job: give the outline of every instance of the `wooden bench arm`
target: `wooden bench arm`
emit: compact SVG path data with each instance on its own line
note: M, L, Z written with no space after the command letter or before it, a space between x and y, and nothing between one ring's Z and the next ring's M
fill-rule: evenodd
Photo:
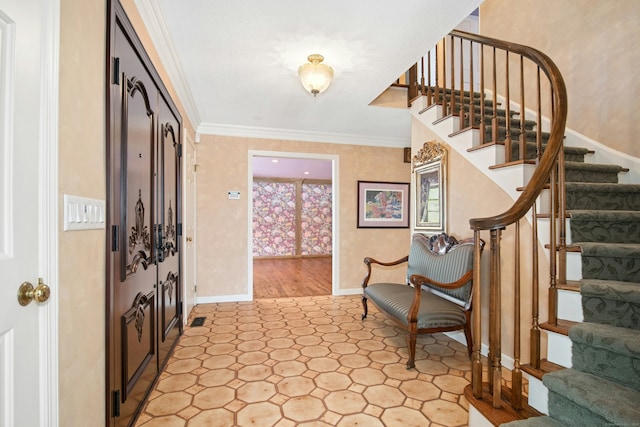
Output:
M440 287L446 289L454 289L459 288L467 284L473 277L473 270L469 270L455 282L447 283L442 283L418 274L414 274L410 276L410 283L414 286L415 292L411 307L409 309L407 319L410 325L416 323L420 307L422 289L422 285L431 285Z
M447 283L442 283L429 278L418 274L414 274L410 276L410 282L417 287L421 287L423 285L431 285L447 289L456 289L461 287L467 284L473 277L473 270L469 270L455 282Z
M408 261L409 256L407 255L399 259L391 262L382 262L370 257L365 257L364 262L367 267L367 273L363 280L362 285L362 289L366 288L370 279L372 272L372 264L375 264L383 266L393 266L401 264Z

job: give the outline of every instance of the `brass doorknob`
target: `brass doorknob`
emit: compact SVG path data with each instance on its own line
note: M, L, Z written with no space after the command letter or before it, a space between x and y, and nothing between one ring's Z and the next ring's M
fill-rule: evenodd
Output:
M21 306L25 306L29 304L34 298L37 303L41 303L47 301L50 295L50 289L47 285L43 283L43 281L40 277L38 281L38 286L34 288L30 282L23 282L18 291L18 301Z
M193 241L192 240L192 238L190 237L186 237L186 241L189 242Z

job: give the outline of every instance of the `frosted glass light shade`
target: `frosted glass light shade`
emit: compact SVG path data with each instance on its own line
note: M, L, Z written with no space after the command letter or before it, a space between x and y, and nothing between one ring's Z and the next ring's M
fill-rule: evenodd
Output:
M313 54L308 57L309 62L299 67L298 72L301 82L304 88L315 96L327 89L330 84L333 77L333 69L329 66L322 63L324 56L317 54Z

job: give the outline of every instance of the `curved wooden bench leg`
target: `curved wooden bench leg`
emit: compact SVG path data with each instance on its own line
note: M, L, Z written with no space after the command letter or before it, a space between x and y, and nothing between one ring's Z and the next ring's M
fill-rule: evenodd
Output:
M406 365L407 369L411 369L415 367L415 362L416 342L417 334L415 333L408 333L407 338L408 345L409 359Z
M367 299L364 295L362 298L362 303L364 311L362 315L361 320L364 320L367 316L368 312Z

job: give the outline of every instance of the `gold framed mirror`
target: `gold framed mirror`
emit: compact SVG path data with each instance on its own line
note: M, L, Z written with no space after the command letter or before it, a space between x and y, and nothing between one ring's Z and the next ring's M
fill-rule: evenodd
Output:
M427 141L413 158L414 190L413 194L414 218L414 231L435 234L446 232L447 208L447 150L443 143L435 141Z

